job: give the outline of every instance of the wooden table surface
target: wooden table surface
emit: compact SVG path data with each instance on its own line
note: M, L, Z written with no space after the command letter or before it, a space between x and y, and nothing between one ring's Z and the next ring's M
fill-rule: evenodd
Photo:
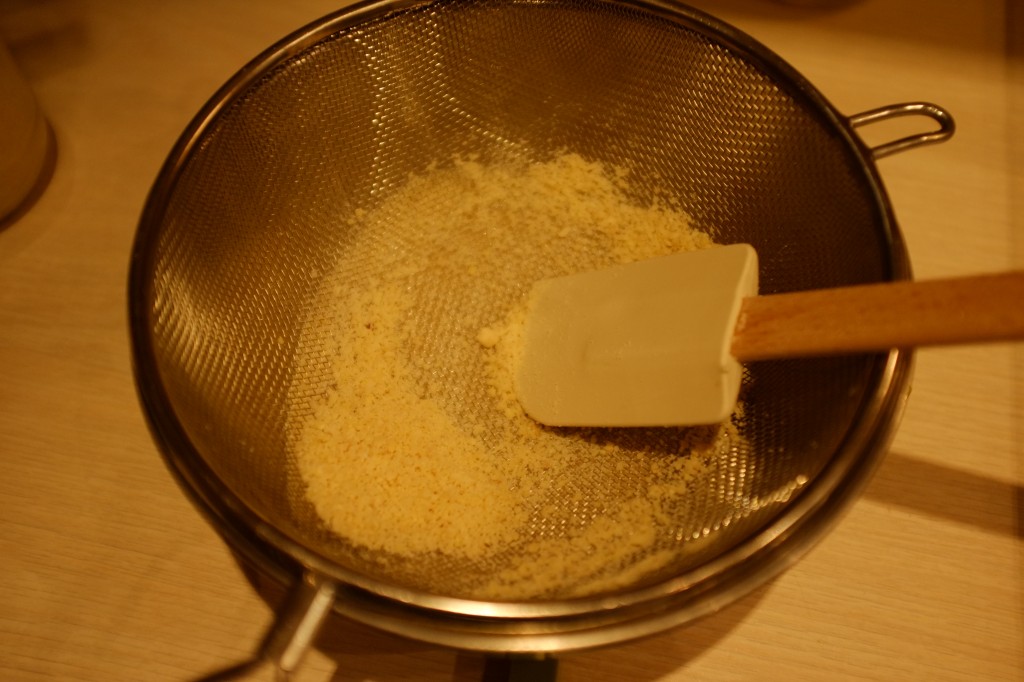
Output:
M329 0L139 0L14 0L0 4L0 31L34 88L56 134L59 156L50 185L32 208L0 233L0 680L184 680L247 655L272 617L220 542L171 480L147 432L134 394L127 347L125 288L129 246L146 192L177 135L211 93L249 58L293 29L334 9ZM889 455L861 501L804 560L777 580L710 619L642 641L562 657L560 673L565 682L621 680L1024 680L1024 588L1022 526L1024 355L1017 344L920 352L911 402ZM846 114L905 100L931 100L953 111L959 127L953 141L885 159L879 163L920 278L1024 266L1024 88L1020 51L1024 15L1013 0L864 0L826 11L756 0L695 3L747 31L792 63ZM418 680L466 682L480 676L479 658L405 641L352 625L310 655L297 679L341 682ZM879 129L864 133L886 140L897 131Z

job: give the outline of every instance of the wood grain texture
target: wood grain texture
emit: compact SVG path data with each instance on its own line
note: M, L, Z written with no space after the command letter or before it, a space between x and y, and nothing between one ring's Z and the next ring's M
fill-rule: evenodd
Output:
M1017 340L1024 339L1024 272L1012 272L914 282L896 282L744 298L731 345L732 354L741 361L749 361L932 346Z
M51 184L30 211L0 231L0 679L11 682L185 680L248 655L272 616L220 541L176 488L149 437L136 402L127 347L125 284L131 237L148 188L178 134L198 108L231 73L280 36L338 7L334 0L117 2L110 0L41 0L0 4L0 32L27 73L54 128L60 152ZM921 680L959 682L1024 680L1024 549L1021 537L1021 486L1024 481L1024 356L1015 344L919 351L913 393L890 453L863 498L812 553L786 574L733 606L688 628L606 649L565 655L560 670L563 682L717 682L751 680ZM852 113L903 100L932 100L954 112L959 129L952 142L888 158L878 164L920 279L1024 268L1024 152L1019 52L1009 57L1007 31L1024 24L1007 16L1018 0L864 0L817 11L764 0L698 0L693 3L757 37L794 65L842 111ZM297 677L298 682L470 682L483 671L479 657L409 642L343 621L331 624ZM859 131L872 144L905 132L868 127Z

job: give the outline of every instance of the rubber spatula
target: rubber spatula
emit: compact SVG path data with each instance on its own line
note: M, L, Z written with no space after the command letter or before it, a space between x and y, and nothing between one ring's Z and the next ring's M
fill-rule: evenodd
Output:
M757 254L751 245L737 244L672 255L591 272L539 281L531 289L515 379L517 396L526 413L540 423L555 426L660 426L717 423L729 417L739 396L743 361L858 353L898 348L1019 339L1024 338L1024 272L916 282L903 281L759 296Z

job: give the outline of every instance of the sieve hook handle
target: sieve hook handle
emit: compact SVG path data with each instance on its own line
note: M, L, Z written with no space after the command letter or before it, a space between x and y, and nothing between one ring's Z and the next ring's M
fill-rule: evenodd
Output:
M249 660L200 678L194 682L226 682L230 680L261 680L277 682L286 682L297 668L303 656L311 647L316 636L334 605L336 588L335 583L307 572L292 588L287 600L280 610L255 655Z
M908 102L881 107L850 116L847 122L854 128L896 118L911 116L924 116L938 123L938 128L934 130L906 136L871 148L871 154L875 160L919 146L943 142L949 139L955 132L955 123L951 114L940 106L926 102Z

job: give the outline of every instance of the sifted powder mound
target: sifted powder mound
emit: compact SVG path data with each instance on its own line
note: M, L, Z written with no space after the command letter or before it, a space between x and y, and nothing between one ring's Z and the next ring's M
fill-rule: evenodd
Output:
M718 426L622 433L615 430L545 428L531 421L518 406L512 376L529 287L538 279L710 246L711 238L691 227L685 213L657 195L639 201L626 173L566 153L547 162L483 162L461 159L433 167L389 192L375 208L354 214L336 269L327 275L303 334L307 357L298 374L291 449L307 500L330 529L347 542L381 556L431 563L440 556L458 569L445 576L444 594L485 599L567 598L621 588L667 566L708 534L688 519L686 500L696 492L706 496L708 469L743 443L735 420Z
M403 552L427 552L441 547L452 553L472 557L494 552L514 538L515 528L525 520L509 483L515 470L505 460L491 456L480 439L459 429L437 401L423 397L403 365L401 320L405 293L401 288L384 285L380 289L353 293L339 299L339 317L351 321L333 367L336 385L307 424L298 452L307 495L330 526L351 540L373 548Z

